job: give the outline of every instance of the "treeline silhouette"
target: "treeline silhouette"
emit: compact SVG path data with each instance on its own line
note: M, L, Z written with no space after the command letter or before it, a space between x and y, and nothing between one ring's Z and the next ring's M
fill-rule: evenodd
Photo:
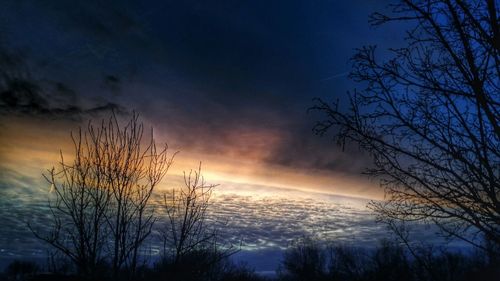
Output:
M431 246L417 246L410 250L401 244L383 239L375 249L370 249L340 244L327 245L306 236L295 240L284 252L282 259L274 277L262 276L245 264L238 264L232 261L228 255L221 256L217 248L192 251L178 259L163 256L150 264L143 264L134 273L124 270L116 276L110 263L100 263L98 272L91 280L129 280L218 281L257 281L261 280L294 281L397 281L440 281L497 280L500 275L500 255L486 255L481 251L464 253ZM85 276L79 276L71 271L69 263L61 260L57 267L49 261L44 268L33 262L15 260L7 267L0 280L47 280L74 281L87 280Z
M277 279L285 281L325 280L342 281L405 281L438 281L497 280L500 275L500 267L498 251L492 251L487 255L482 251L474 251L466 254L449 249L426 245L407 247L402 244L387 240L380 241L378 247L372 250L353 246L347 246L342 244L321 246L317 241L306 237L295 241L285 252L281 265L277 272Z
M181 281L210 280L217 281L244 280L265 280L256 274L254 270L243 264L234 264L227 256L221 257L219 251L201 250L194 250L179 259L169 258L162 257L150 265L144 264L138 267L134 272L124 269L115 274L112 264L104 262L97 265L97 269L92 276L81 275L76 271L72 267L69 261L61 260L59 265L55 268L47 263L44 267L32 261L15 260L9 264L1 276L0 280L39 281L45 280L64 281L105 280L134 280L138 281L145 280L176 280Z

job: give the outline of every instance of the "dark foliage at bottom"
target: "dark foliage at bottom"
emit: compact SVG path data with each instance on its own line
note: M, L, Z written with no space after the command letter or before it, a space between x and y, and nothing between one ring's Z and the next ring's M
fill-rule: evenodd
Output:
M426 247L415 247L410 254L407 248L392 242L382 241L376 249L371 250L354 247L322 245L310 238L296 239L285 252L280 265L276 272L275 280L282 281L438 281L497 281L500 275L500 262L499 255L476 252L466 254L438 248ZM267 280L246 265L233 263L228 256L221 256L220 253L207 250L196 250L177 259L164 257L152 265L139 267L134 273L124 270L114 278L110 266L101 265L97 276L79 276L68 271L58 271L45 272L36 263L23 261L14 261L6 269L0 280L22 280L37 281L52 280L57 281L116 280L143 281L260 281ZM56 267L48 265L47 269Z
M382 241L377 249L371 250L342 246L320 246L314 241L308 238L304 238L294 242L290 248L285 252L281 268L278 271L278 279L284 281L328 280L333 281L464 281L475 280L490 281L499 280L500 274L500 266L498 255L489 255L482 252L467 254L429 247L418 247L412 249L413 255L404 247L392 242Z

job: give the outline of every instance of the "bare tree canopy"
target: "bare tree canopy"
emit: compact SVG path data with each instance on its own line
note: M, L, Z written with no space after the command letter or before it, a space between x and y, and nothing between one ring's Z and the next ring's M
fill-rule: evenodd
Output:
M366 171L370 175L380 178L386 193L387 201L370 205L384 218L406 221L415 220L434 222L447 234L479 246L475 234L500 244L500 36L500 10L496 1L428 0L403 0L392 6L392 13L388 15L376 13L371 16L371 24L378 25L393 22L405 23L412 28L406 31L406 47L389 50L393 57L383 62L376 58L374 45L359 49L353 59L353 68L350 77L365 88L350 94L350 111L341 111L338 101L332 104L319 99L313 108L323 112L326 118L315 125L315 131L321 135L333 129L339 144L354 143L373 157L374 167Z
M220 240L218 236L219 227L221 227L214 218L209 217L210 200L212 196L212 191L217 185L206 183L201 173L201 163L197 170L191 170L188 174L184 173L184 185L165 194L164 195L164 206L167 217L167 225L161 232L164 245L164 258L173 260L174 265L177 265L187 256L197 252L204 251L212 255L214 263L224 259L237 252L233 245L225 245Z
M147 204L154 189L161 181L173 161L173 156L168 156L166 144L161 150L157 150L152 131L147 141L143 139L143 126L135 113L125 125L121 125L116 116L112 116L97 127L90 122L84 131L81 127L76 135L71 135L75 151L68 162L61 151L61 159L57 169L53 167L46 178L51 185L51 200L49 206L52 216L52 228L50 234L44 234L31 228L34 234L59 250L74 262L80 274L88 276L93 274L98 264L105 261L111 265L115 275L126 266L133 273L138 264L139 249L150 233L154 222L153 209Z

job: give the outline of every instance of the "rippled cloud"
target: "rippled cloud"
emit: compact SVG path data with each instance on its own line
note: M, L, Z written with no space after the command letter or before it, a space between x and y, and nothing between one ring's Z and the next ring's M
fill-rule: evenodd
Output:
M287 247L292 240L307 235L315 238L321 243L343 243L359 247L374 247L381 239L390 237L390 232L381 224L376 223L374 214L366 206L369 200L321 193L306 192L269 186L242 184L226 182L216 188L212 198L209 216L210 222L221 227L220 233L221 239L237 245L241 242L242 250L238 255L239 258L251 257L250 264L254 264L260 256L266 254L267 259L273 266L277 264L281 251ZM44 258L49 248L34 237L27 226L28 221L41 230L48 227L50 218L47 207L48 192L47 183L41 178L31 178L16 172L4 169L0 178L0 215L3 219L0 231L0 254L4 259L23 258ZM146 244L153 255L159 254L162 245L158 235L154 233ZM437 239L436 235L425 226L414 229L428 242ZM160 206L155 206L158 222L155 228L160 229L167 220ZM154 202L160 202L163 191L158 191L155 195ZM179 183L180 177L170 181L174 186Z

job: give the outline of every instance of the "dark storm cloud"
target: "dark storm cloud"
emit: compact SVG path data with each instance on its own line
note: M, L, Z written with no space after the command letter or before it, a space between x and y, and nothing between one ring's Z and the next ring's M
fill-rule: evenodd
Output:
M360 174L367 168L371 167L371 161L367 155L355 147L350 146L343 150L339 147L332 147L335 142L332 138L326 137L313 136L309 123L290 129L289 137L283 140L280 146L269 155L266 160L270 163L304 169L310 169L329 170L355 174Z
M120 112L125 111L128 105L114 98L121 92L121 80L116 73L124 76L123 65L117 64L120 59L116 54L116 48L122 44L131 45L132 43L141 44L138 23L126 13L120 10L120 5L115 6L95 1L76 2L60 1L5 1L0 16L0 21L3 28L0 30L1 56L1 109L3 113L58 116L65 117L113 110ZM126 65L129 77L134 69ZM137 36L124 37L123 34L132 34Z
M255 2L251 4L219 2L216 6L188 2L184 4L171 5L171 9L165 13L166 20L154 23L159 38L165 42L166 60L181 77L175 82L189 84L187 93L183 92L177 97L164 93L175 113L161 112L159 120L188 119L183 125L179 126L184 142L193 134L196 142L200 135L205 136L210 132L210 141L199 143L217 152L217 146L224 147L235 144L235 140L226 132L236 131L240 127L253 128L256 132L274 130L283 137L280 144L265 157L267 162L303 168L332 169L359 172L366 163L361 157L338 153L335 149L326 149L330 143L328 139L316 140L311 131L315 119L305 113L315 96L342 95L351 86L338 82L346 79L345 75L352 49L374 38L364 29L363 33L346 31L350 25L367 28L367 17L375 2L358 1L360 9L352 9L352 4L345 4L339 1L314 3L287 1ZM244 140L239 140L235 145L248 146ZM165 92L179 92L174 89ZM162 102L155 100L155 105Z
M332 149L324 149L331 143L326 139L315 139L311 131L316 117L305 114L314 97L343 96L347 90L355 86L344 77L349 70L348 58L353 54L353 49L364 44L375 43L391 44L397 41L394 36L397 32L375 32L367 25L368 13L383 9L387 1L363 0L341 1L219 1L215 3L199 1L151 1L138 3L118 1L9 1L2 15L6 24L2 31L13 47L28 49L36 65L43 65L43 73L67 88L74 89L72 93L58 95L57 90L45 91L47 96L28 94L24 103L30 105L26 111L83 111L87 108L102 109L119 106L139 110L156 125L188 146L199 147L213 153L221 153L228 147L237 147L234 152L244 158L255 145L271 150L262 157L266 162L294 167L356 171L365 164L364 160L356 162ZM60 100L53 106L55 96ZM397 27L388 31L399 31Z
M287 90L289 98L298 93L289 90L307 82L315 74L300 66L302 62L313 60L312 45L304 41L311 32L307 23L309 15L300 13L301 5L289 1L287 5L280 1L266 2L253 1L248 3L229 1L225 1L216 6L205 4L187 2L174 6L167 16L167 21L156 25L159 35L164 42L174 42L166 45L166 53L173 53L169 60L176 64L179 70L186 73L197 83L212 91L211 95L223 104L240 105L244 101L257 102L266 101L272 103L279 101ZM268 93L258 93L264 89Z
M97 113L104 111L110 111L123 112L122 108L116 104L110 102L85 108L78 105L75 92L62 82L58 82L47 80L40 80L34 77L30 72L29 68L21 54L14 54L0 48L0 114L4 115L9 114L20 114L24 115L77 117L82 114Z

